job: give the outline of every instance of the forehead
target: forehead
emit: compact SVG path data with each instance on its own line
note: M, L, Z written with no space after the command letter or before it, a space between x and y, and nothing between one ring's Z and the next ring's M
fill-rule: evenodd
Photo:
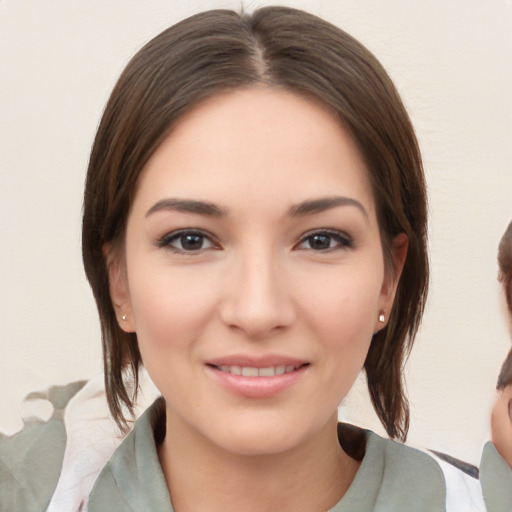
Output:
M272 196L276 200L292 202L309 198L299 196L354 195L365 203L370 212L374 209L373 195L366 167L353 139L333 113L320 103L281 89L262 86L237 90L214 96L200 103L179 120L145 166L140 178L136 200L139 195L200 196L206 193L217 195L220 202L225 195L229 200L234 200L232 192L248 191L261 197Z

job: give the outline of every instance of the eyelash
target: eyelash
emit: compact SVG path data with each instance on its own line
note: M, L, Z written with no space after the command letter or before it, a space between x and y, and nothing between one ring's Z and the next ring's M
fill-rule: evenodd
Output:
M213 236L201 230L195 229L183 229L166 234L154 244L159 248L165 248L180 254L195 255L210 249L220 249L219 244L215 241ZM306 233L294 247L294 249L303 250L310 250L314 252L326 253L342 249L348 249L353 248L354 244L352 239L345 233L336 230L322 229ZM206 240L211 244L207 247L201 247L197 249L186 249L183 247L184 237L199 237L202 246ZM314 249L311 245L315 237L324 237L329 243L328 247ZM177 241L181 241L181 248L172 244ZM309 241L310 247L300 247L304 244ZM329 246L332 241L336 242L334 246Z
M315 252L329 252L342 249L351 249L354 245L353 240L345 233L335 230L324 229L320 230L316 230L306 234L295 247L304 250L311 250ZM301 248L300 246L309 240L311 242L315 237L324 237L328 238L336 243L336 245L332 247L322 248L316 250L311 247L307 248Z
M172 232L165 235L156 242L155 245L160 248L165 248L177 253L192 255L198 254L205 250L212 249L218 249L219 247L218 243L214 240L213 236L200 230L194 229L184 229ZM183 242L185 236L201 238L202 246L205 241L209 241L210 245L209 247L189 250L183 248ZM172 243L181 240L181 248L173 246Z

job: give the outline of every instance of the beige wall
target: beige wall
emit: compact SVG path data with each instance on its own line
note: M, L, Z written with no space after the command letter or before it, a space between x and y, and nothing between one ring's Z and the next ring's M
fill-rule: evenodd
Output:
M408 368L409 393L413 408L410 442L435 448L476 462L488 429L487 419L497 373L510 344L496 281L496 245L512 215L512 6L511 0L459 0L412 2L408 0L296 0L283 3L319 14L355 35L378 56L393 77L406 102L420 138L430 188L432 285L427 315ZM3 0L0 9L0 431L12 432L21 427L20 402L29 391L92 376L101 371L99 330L94 305L81 269L79 232L82 185L91 141L108 93L130 55L150 37L187 14L213 7L239 8L240 1L131 0L74 2L63 0ZM343 416L378 430L367 402L363 387L357 386L342 409ZM246 8L268 3L245 1Z

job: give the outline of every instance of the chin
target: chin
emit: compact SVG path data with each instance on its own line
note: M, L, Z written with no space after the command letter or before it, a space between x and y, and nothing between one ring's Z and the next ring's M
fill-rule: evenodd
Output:
M219 447L234 455L250 457L278 455L291 450L300 444L301 439L294 436L290 431L277 433L268 429L262 429L258 430L252 429L244 429L238 431L236 435L224 436L220 436L216 439L212 439Z
M228 452L243 456L268 456L280 454L298 448L316 435L329 420L304 423L305 416L303 410L300 417L290 417L282 412L278 413L278 417L263 414L259 418L245 412L243 421L231 421L227 424L214 426L208 433L211 441L218 446Z

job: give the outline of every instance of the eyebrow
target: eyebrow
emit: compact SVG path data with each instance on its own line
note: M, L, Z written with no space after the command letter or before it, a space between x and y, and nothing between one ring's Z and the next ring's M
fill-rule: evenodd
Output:
M146 218L155 212L169 210L213 217L223 217L227 215L227 211L213 203L209 202L196 200L167 198L159 201L147 211ZM311 215L341 206L352 206L357 208L368 218L368 214L363 205L358 201L352 198L341 196L330 197L307 200L292 206L288 212L288 216L293 217L301 217Z
M179 199L168 198L159 201L148 210L145 217L147 217L156 212L164 210L168 210L214 217L221 217L226 215L226 211L213 203L195 200Z
M320 213L333 208L341 206L352 206L358 208L363 213L366 218L369 218L368 212L360 202L352 198L341 196L332 196L334 197L319 198L305 201L291 207L288 214L292 217L300 217Z

